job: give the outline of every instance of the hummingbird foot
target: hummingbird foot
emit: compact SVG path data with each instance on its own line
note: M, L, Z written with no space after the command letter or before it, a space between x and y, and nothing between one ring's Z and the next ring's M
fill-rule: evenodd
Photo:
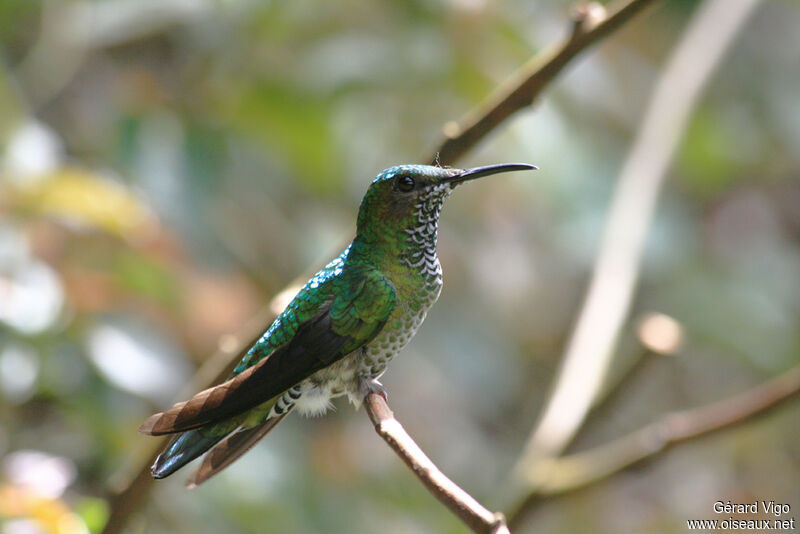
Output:
M366 398L370 394L374 393L380 395L384 400L388 402L388 396L385 387L375 378L368 378L364 377L359 379L359 391L362 399Z

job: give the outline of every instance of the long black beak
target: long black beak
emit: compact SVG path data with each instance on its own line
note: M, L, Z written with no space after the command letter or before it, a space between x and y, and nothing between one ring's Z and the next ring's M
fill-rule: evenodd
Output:
M453 176L447 181L455 185L459 184L463 182L495 174L507 172L526 170L536 170L539 168L531 164L516 163L510 163L506 164L500 164L478 167L464 170Z

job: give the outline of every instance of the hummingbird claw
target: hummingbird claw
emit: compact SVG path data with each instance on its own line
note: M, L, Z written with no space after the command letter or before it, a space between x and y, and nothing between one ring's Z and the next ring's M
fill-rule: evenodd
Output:
M362 394L362 398L366 398L370 394L374 393L380 395L384 400L384 401L388 402L388 396L385 387L376 379L372 379L362 378L359 383Z

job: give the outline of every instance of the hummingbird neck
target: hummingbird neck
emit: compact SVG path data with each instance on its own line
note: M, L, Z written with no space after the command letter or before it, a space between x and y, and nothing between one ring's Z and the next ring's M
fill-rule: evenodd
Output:
M436 252L439 219L443 203L453 188L448 184L440 184L430 188L415 199L412 209L404 218L388 217L375 217L368 221L360 212L357 235L353 243L354 252L358 255L366 254L369 260L382 267L392 264L399 264L422 272L427 275L442 276Z

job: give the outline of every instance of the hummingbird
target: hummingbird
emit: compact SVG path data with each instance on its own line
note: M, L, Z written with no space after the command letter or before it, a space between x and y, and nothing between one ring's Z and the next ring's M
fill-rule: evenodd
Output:
M203 460L186 485L193 488L222 470L250 449L295 409L304 416L322 414L330 407L332 398L346 395L357 408L369 392L387 396L379 380L389 362L412 339L442 290L442 269L437 254L438 224L443 203L456 186L471 180L499 173L537 169L534 165L515 163L460 169L421 165L399 165L384 170L372 181L360 205L355 238L345 250L310 279L239 362L227 380L146 419L138 431L148 435L174 435L151 467L152 477L164 478L205 453Z

